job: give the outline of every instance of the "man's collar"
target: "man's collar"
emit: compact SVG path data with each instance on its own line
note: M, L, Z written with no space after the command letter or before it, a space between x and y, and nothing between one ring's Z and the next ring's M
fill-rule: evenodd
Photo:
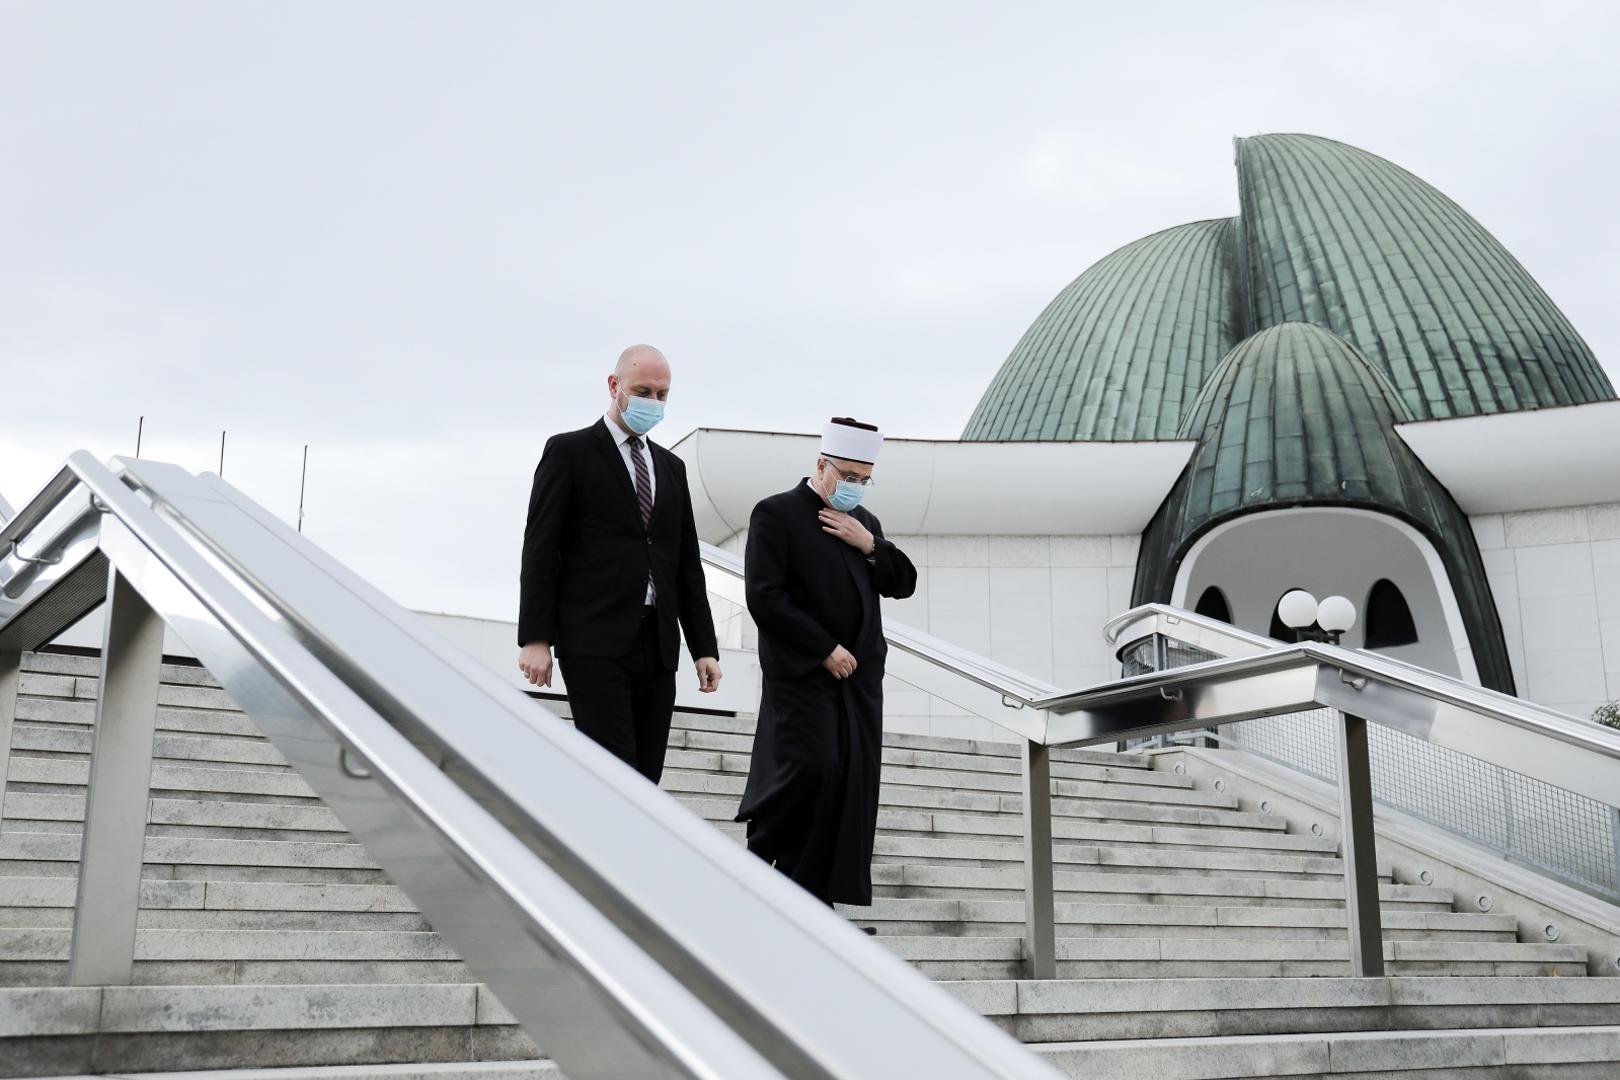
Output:
M612 419L609 413L605 412L602 417L602 421L609 435L616 445L621 445L633 438L639 437L630 432ZM645 436L640 436L645 443Z

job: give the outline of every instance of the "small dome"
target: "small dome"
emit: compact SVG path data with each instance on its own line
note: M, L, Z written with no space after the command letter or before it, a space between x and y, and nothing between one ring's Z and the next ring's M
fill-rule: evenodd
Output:
M1401 396L1377 368L1346 340L1309 323L1284 323L1247 338L1216 366L1178 433L1197 442L1190 461L1144 533L1135 589L1135 603L1168 599L1180 564L1198 537L1223 522L1248 513L1301 506L1359 507L1402 518L1428 537L1442 557L1465 620L1481 677L1488 687L1512 690L1512 677L1483 566L1466 516L1395 431L1395 425L1412 417Z

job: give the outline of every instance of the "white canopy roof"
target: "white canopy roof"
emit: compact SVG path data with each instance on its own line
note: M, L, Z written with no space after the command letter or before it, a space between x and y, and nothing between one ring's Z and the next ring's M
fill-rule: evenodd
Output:
M1620 501L1620 400L1587 404L1399 425L1396 430L1428 469L1446 486L1466 514L1486 514Z
M896 534L1089 535L1140 533L1190 458L1193 442L968 442L906 439L886 437L874 485L864 504L881 518L885 532ZM790 487L812 469L819 447L818 435L699 428L671 447L687 464L699 536L719 544L745 527L757 500Z

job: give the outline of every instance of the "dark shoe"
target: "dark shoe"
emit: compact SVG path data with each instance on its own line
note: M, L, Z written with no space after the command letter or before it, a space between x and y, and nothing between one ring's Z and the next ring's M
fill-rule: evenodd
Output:
M858 927L862 932L868 935L875 936L878 930L874 927Z

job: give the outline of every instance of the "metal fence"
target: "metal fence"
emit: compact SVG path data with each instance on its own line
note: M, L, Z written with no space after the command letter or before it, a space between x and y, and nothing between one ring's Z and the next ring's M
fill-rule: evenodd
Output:
M1505 858L1610 901L1620 901L1620 810L1546 783L1421 740L1384 725L1369 725L1369 753L1375 801L1487 848ZM1224 725L1207 736L1183 734L1173 741L1188 742L1210 737L1221 746L1242 750L1331 784L1337 781L1336 740L1331 710L1311 710ZM1128 645L1120 654L1125 677L1219 659L1219 654L1156 635ZM1163 740L1140 740L1130 745L1164 744Z

